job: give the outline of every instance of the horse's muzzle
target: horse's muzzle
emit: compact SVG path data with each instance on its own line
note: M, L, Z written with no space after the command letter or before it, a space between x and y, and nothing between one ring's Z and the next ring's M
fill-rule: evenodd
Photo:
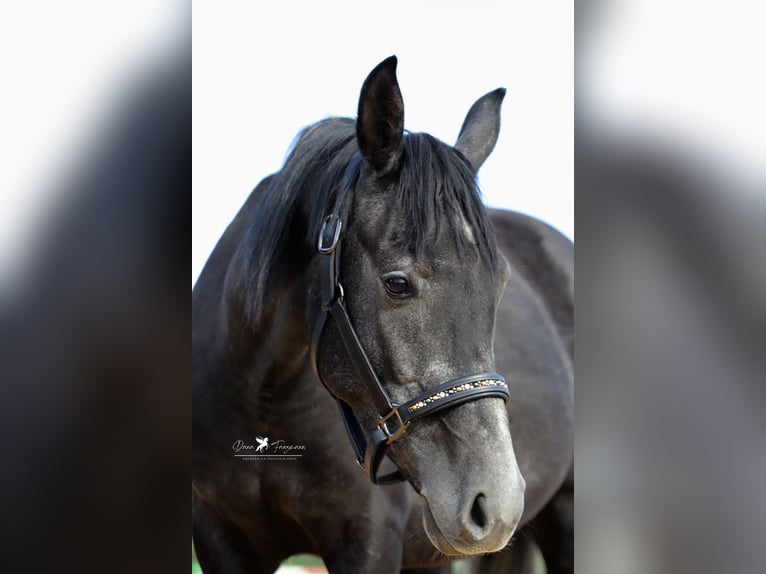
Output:
M522 481L520 492L514 496L512 500L500 500L480 492L469 498L468 502L458 509L459 514L457 520L436 520L427 497L423 509L423 521L425 530L431 542L438 550L447 555L455 556L481 554L495 552L505 548L516 529L522 517L524 505L524 490L523 479L519 476Z

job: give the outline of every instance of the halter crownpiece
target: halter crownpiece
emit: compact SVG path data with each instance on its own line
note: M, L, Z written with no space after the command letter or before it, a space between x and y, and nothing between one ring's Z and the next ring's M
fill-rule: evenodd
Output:
M319 233L317 248L321 256L319 268L322 311L315 324L310 347L311 364L316 375L336 400L358 463L374 484L392 484L405 480L399 470L378 477L378 469L389 445L401 438L414 420L452 408L469 401L489 397L498 397L507 402L511 398L507 382L501 375L493 372L480 373L449 381L424 392L402 404L391 402L364 350L345 308L343 290L340 280L340 259L342 220L340 215L333 213L324 220ZM321 377L317 363L318 347L329 315L334 318L349 356L375 404L378 414L377 426L367 437L351 407L332 392Z

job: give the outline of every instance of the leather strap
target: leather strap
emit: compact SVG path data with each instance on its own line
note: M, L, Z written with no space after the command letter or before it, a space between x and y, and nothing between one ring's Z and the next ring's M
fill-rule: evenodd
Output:
M510 395L509 389L505 378L495 372L486 372L456 379L440 385L423 393L400 406L401 417L404 422L408 422L447 408L452 408L475 399L493 396L509 401Z
M329 311L339 329L343 341L350 358L362 380L365 384L379 415L384 418L395 408L382 386L360 342L342 301L338 299L330 306Z
M394 408L382 386L360 342L344 305L343 290L339 279L340 271L340 262L342 221L335 213L326 218L321 230L318 247L321 257L319 265L320 285L323 313L316 324L312 338L311 351L312 363L315 373L319 376L316 356L320 339L329 313L334 319L351 360L364 383L381 417L385 416Z

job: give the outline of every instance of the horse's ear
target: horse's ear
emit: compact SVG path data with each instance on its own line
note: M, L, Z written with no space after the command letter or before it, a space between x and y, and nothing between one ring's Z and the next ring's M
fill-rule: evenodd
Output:
M369 74L362 87L359 104L356 131L358 143L361 152L378 175L384 175L397 167L401 157L404 122L404 109L402 97L396 77L397 56L391 56L382 62Z
M469 160L475 171L479 169L493 149L498 137L500 126L500 107L506 92L505 88L499 88L478 99L469 110L458 137L455 147Z

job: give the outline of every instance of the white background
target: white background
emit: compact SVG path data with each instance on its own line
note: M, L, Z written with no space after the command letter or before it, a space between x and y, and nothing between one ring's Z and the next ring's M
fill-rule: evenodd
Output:
M393 53L399 57L398 77L405 103L405 127L412 131L425 131L452 145L469 108L478 97L500 86L507 89L498 144L480 172L479 181L486 203L533 214L573 238L573 6L565 2L379 2L361 1L225 2L212 0L193 2L193 181L192 280L196 278L216 242L257 182L280 167L291 142L301 128L331 115L355 117L360 88L369 70Z

